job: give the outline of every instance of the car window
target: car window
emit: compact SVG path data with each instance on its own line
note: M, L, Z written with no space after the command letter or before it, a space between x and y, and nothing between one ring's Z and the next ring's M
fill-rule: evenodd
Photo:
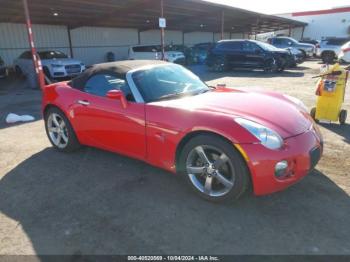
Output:
M150 45L152 46L136 46L132 48L134 52L160 52L160 46L154 45Z
M125 96L128 101L135 101L131 91L130 88L125 80L112 75L104 74L99 74L91 77L86 83L84 89L85 92L95 95L105 97L108 91L113 90L121 90L124 94Z
M237 51L242 50L242 42L236 41L228 41L226 42L222 42L217 45L217 48L222 49L229 50L233 50Z
M167 65L165 66L160 66L144 70L140 70L133 73L132 77L136 85L146 102L150 102L181 97L183 96L194 95L209 91L209 88L194 74L181 66L175 65Z
M287 45L288 43L288 39L282 38L276 38L273 40L273 44L280 45Z
M65 54L59 51L41 51L43 52L38 52L40 58L43 59L62 59L67 58L69 57Z
M260 47L259 47L254 43L250 42L246 42L244 43L243 44L243 51L248 52L253 52L253 53L257 51L257 50L261 50Z
M348 39L343 38L340 38L336 39L329 39L327 42L328 45L338 45L340 46L344 44L350 40Z
M22 53L19 58L22 59L31 59L32 58L31 53L30 51L25 51L27 52Z

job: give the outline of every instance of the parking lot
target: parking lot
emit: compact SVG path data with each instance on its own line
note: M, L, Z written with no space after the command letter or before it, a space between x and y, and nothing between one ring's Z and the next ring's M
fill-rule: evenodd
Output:
M350 254L350 125L320 124L325 142L324 156L314 171L299 183L285 191L262 197L247 195L237 202L228 204L213 204L200 199L189 189L181 178L133 159L92 148L84 148L72 154L59 153L51 147L46 136L40 112L40 91L27 89L23 81L11 78L0 82L0 254L195 254ZM319 73L319 61L307 61L297 68L278 74L242 70L225 73L209 73L200 65L191 69L211 85L224 84L249 90L258 88L280 92L300 98L310 109L315 103L315 88L316 80L311 77ZM37 119L33 122L14 125L5 124L5 118L9 112L20 114L31 114ZM350 111L350 90L348 89L344 108Z

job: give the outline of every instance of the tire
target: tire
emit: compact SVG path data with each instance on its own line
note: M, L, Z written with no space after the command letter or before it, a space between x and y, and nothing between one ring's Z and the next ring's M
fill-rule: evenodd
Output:
M178 164L181 174L185 177L186 181L195 193L207 200L214 202L219 202L236 200L246 192L250 183L250 175L246 163L238 151L234 148L232 144L219 137L212 135L198 135L190 140L181 151Z
M24 77L23 72L19 66L15 66L15 73L17 77L23 77L23 75Z
M310 112L310 116L316 121L317 121L316 118L316 108L314 108L316 107L312 108Z
M271 72L274 73L280 72L280 68L282 68L278 65L278 61L275 61L277 60L273 58L265 62L265 64L264 69L263 67L264 72L271 73Z
M306 53L303 49L300 49L298 50L302 52L302 57L304 61L307 57L307 54Z
M323 63L328 64L332 64L334 62L335 58L335 54L333 52L327 51L325 52L323 52L321 56Z
M55 107L51 107L45 114L45 125L46 133L50 141L54 148L60 151L65 152L71 152L75 151L80 148L80 144L72 127L69 121L63 112L59 109ZM53 120L56 119L56 121Z
M217 59L216 59L214 63L210 68L211 71L214 72L220 73L228 71L228 68L227 63L225 58L219 58Z
M347 115L347 111L345 110L341 110L339 116L339 121L341 125L344 125L346 123Z

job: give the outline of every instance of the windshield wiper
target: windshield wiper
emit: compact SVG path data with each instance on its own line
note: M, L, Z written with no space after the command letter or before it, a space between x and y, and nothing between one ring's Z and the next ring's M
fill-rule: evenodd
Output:
M157 99L158 101L161 100L165 100L171 98L182 96L187 94L189 93L179 92L177 93L169 94L162 96Z

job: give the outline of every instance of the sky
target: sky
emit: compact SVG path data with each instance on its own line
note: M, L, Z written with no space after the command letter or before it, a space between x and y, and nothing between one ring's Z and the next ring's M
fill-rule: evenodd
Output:
M346 6L350 7L350 0L205 0L208 1L223 4L225 4L240 8L262 13L269 14L275 14L296 12L305 11L319 10L328 9L341 6Z

